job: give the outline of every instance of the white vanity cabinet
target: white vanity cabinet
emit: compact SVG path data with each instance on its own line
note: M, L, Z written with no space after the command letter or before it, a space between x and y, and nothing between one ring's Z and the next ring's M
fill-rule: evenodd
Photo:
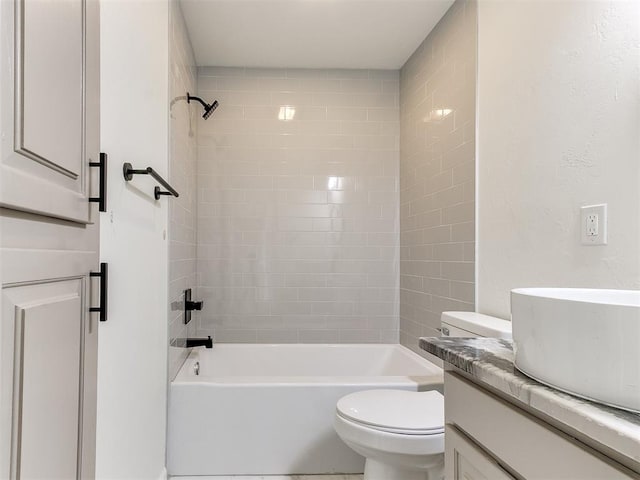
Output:
M498 397L454 371L446 371L445 376L445 397L446 445L445 468L447 480L467 480L542 479L546 480L557 479L606 480L640 478L631 471L606 456L520 408Z

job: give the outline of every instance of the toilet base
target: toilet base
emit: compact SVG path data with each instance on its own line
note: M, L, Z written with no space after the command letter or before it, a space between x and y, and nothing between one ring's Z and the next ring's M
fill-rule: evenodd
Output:
M444 473L443 464L437 464L428 470L410 470L392 465L379 462L373 459L367 458L365 463L364 480L444 480Z

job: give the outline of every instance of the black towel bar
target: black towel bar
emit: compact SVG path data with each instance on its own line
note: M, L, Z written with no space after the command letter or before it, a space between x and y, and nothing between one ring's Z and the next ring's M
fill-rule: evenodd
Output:
M123 175L126 181L130 181L133 177L133 175L139 174L144 175L150 175L168 191L161 191L159 187L154 187L154 196L157 201L162 195L171 195L175 197L179 197L179 193L151 167L144 169L134 169L130 163L123 163Z

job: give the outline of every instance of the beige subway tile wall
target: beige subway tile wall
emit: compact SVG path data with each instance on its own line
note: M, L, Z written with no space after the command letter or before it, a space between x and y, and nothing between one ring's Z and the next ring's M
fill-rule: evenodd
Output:
M477 28L476 1L458 0L402 68L400 77L401 121L400 166L400 343L419 352L417 343L420 336L437 336L441 312L449 310L474 310L475 204L475 111Z
M398 342L399 223L398 217L399 107L399 71L258 69L205 67L198 70L198 92L209 101L217 98L221 104L208 121L198 120L198 291L206 304L198 323L198 335L212 335L218 342L308 342L327 343Z
M184 338L194 333L196 321L185 326L182 309L183 295L184 289L196 286L196 132L199 109L188 105L184 93L196 91L197 70L194 57L178 2L170 2L170 95L170 145L169 176L170 182L180 194L179 198L161 199L169 202L169 227L168 231L169 251L169 362L168 374L170 380L174 379L189 350L175 345L175 338Z

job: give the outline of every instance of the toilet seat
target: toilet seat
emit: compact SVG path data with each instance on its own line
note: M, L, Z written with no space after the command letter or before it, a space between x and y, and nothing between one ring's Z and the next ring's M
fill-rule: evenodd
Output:
M373 430L395 434L421 436L444 434L444 397L436 391L417 392L413 391L380 389L355 392L344 397L339 400L336 407L337 415L350 422Z

